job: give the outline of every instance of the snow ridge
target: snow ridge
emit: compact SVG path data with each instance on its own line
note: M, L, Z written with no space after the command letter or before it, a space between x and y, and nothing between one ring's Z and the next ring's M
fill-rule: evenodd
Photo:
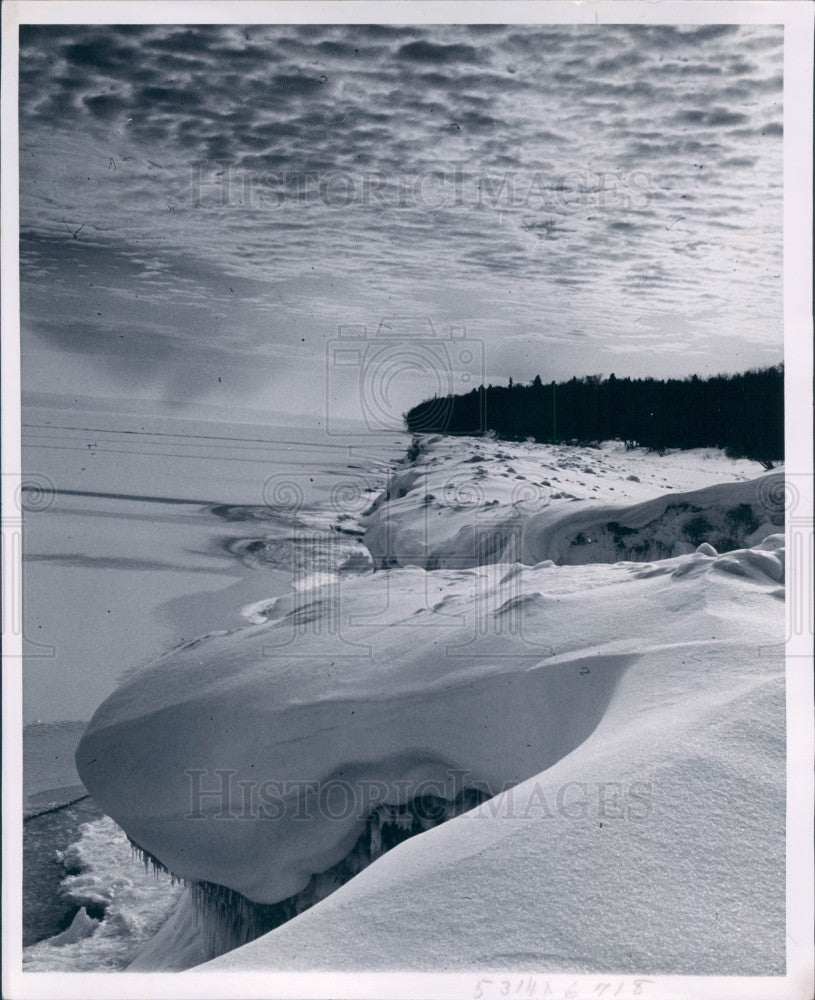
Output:
M476 954L512 955L511 943L490 941L463 916L444 939L446 905L476 914L459 889L441 898L436 889L462 876L489 883L499 923L511 929L520 892L541 920L530 951L536 969L597 964L597 968L652 968L657 941L686 928L664 971L774 969L783 950L783 881L783 841L766 840L783 820L783 715L781 645L783 633L783 480L707 453L651 456L618 448L578 449L432 438L419 441L365 517L365 539L379 572L340 574L252 610L254 625L183 646L128 679L97 711L77 751L78 772L98 803L144 851L194 887L212 954L263 935L233 952L227 967L308 967L318 954L300 934L316 934L340 968L368 962L344 932L380 906L378 955L395 967L409 965L432 967L438 942L466 965ZM551 804L568 781L686 788L689 801L597 838L596 814L541 828L530 842L531 814L515 824L505 815L508 792L537 781ZM603 924L589 883L557 874L572 872L577 833L588 868L607 868L621 898L633 896L631 878L656 837L660 884L633 949L623 950L633 925L622 912ZM723 835L745 782L751 818L767 832L765 840ZM692 802L709 802L717 786L734 800L701 823ZM407 925L382 903L382 887L413 914ZM705 852L706 835L719 855L688 870L687 851ZM696 912L670 910L671 898L686 900L688 887L697 889ZM439 823L416 823L425 801L436 802ZM504 847L485 870L477 859L498 841ZM400 840L422 829L421 852ZM731 921L710 932L714 907ZM333 921L335 938L321 937L324 920ZM688 489L671 490L663 472ZM519 888L515 868L529 881Z
M624 446L574 449L564 461L562 446L528 448L522 463L506 454L506 445L489 439L463 439L453 451L443 438L417 439L409 466L398 470L383 493L364 515L365 541L377 569L415 564L431 569L520 561L531 566L547 558L560 565L666 558L691 552L704 541L723 552L752 544L784 528L783 473L776 473L745 480L742 462L725 464L706 451L707 462L735 479L683 492L670 489L652 471L649 484L634 474L609 481L608 473L619 472ZM687 452L664 457L665 463L689 460ZM638 452L639 463L650 468L654 457Z

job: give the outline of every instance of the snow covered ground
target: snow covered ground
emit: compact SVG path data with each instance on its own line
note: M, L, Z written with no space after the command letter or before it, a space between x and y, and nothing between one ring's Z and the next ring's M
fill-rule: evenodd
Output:
M784 971L785 812L783 479L708 451L652 455L613 444L594 449L441 438L421 441L368 513L342 522L352 531L359 522L378 571L328 572L250 610L254 624L189 642L129 677L96 712L77 753L78 772L100 805L148 855L200 888L196 904L209 924L282 925L201 969L525 969L776 976ZM191 901L187 895L132 968L176 969L189 940ZM403 827L426 832L395 847ZM437 824L480 798L482 805Z
M560 563L587 563L663 557L690 552L705 539L726 550L754 541L783 524L782 478L778 475L756 479L762 471L757 462L729 460L717 450L672 451L663 456L611 442L598 447L512 445L491 439L425 438L411 453L411 459L391 480L387 494L367 516L365 541L378 567L417 564L429 569L517 560L531 565L548 557Z
M581 568L530 570L522 574L529 617L546 622L547 603L562 624L527 634L552 643L555 653L518 671L461 681L437 697L446 710L426 708L409 719L431 721L442 775L448 759L490 783L532 777L477 809L398 847L318 906L268 935L209 964L210 969L484 969L714 975L770 975L784 972L784 677L774 641L780 633L775 580L753 569L745 552L728 563L702 555L693 571L676 578L691 556L650 571L617 566L589 575ZM377 706L389 733L408 712L398 701L392 714Z

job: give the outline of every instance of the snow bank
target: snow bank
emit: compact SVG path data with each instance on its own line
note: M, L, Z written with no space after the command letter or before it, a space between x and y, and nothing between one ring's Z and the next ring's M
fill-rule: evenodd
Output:
M693 551L703 541L723 552L754 543L783 527L783 473L754 478L757 463L734 462L711 450L680 452L661 458L638 449L632 453L613 443L594 449L537 445L515 446L486 439L457 439L454 447L447 438L419 438L410 463L396 472L388 487L366 514L364 539L377 568L418 565L431 569L513 561L534 564L547 558L562 564L658 559ZM675 470L681 491L667 481ZM713 474L727 481L709 482Z
M522 562L534 564L546 558L562 564L581 564L618 561L625 559L640 561L665 558L694 551L700 544L706 544L721 553L762 541L766 537L783 530L784 514L776 499L783 491L783 474L772 474L752 481L719 484L690 492L657 497L633 506L612 506L588 502L574 504L572 511L550 506L519 525L520 554Z
M96 712L77 751L78 773L96 800L148 857L191 883L191 891L133 968L172 968L263 935L206 967L225 969L497 968L773 975L784 962L784 845L783 536L777 531L784 483L776 475L753 480L749 463L725 465L715 453L684 453L660 459L611 446L595 450L504 445L431 439L416 448L367 515L366 541L383 573L324 574L283 597L245 609L253 625L189 642L129 678ZM193 945L188 920L197 911L204 939ZM443 495L454 470L458 487ZM665 475L686 488L670 490Z
M178 898L175 907L157 932L146 942L126 968L128 972L161 972L182 971L200 964L209 956L205 951L199 916L195 909L190 890L186 889Z
M421 887L400 864L401 848L369 869L378 906L382 899L373 873L385 866L402 895L417 892L422 921L391 921L392 949L409 933L439 940L439 893L424 894L429 884L453 878L447 944L462 965L494 954L494 928L471 928L475 941L459 950L460 868L478 837L527 845L499 864L500 849L468 874L508 907L519 878L506 876L514 864L537 889L529 903L561 913L577 890L575 857L599 873L617 857L609 878L617 899L613 928L597 927L602 894L580 875L581 913L599 940L578 934L579 948L535 917L537 966L581 964L637 968L654 965L641 948L619 950L633 925L656 948L656 934L674 933L678 913L691 922L672 969L714 947L708 966L776 969L783 914L783 711L780 656L784 605L776 599L783 569L774 540L757 561L748 550L715 557L701 553L650 564L522 568L503 565L464 571L410 569L350 580L329 598L281 599L277 617L268 623L186 645L133 678L98 710L77 752L80 775L98 802L139 845L184 879L216 883L266 905L290 898L353 853L377 804L403 805L429 790L450 801L466 787L491 794L543 772L550 792L561 780L657 781L668 798L652 820L601 835L585 823L550 836L545 826L447 823L467 839L442 839ZM636 865L646 865L650 844L656 854L644 890L651 930L631 922L630 896L637 894ZM726 915L721 935L710 936L708 898ZM371 967L354 949L337 961ZM751 831L746 833L739 811L749 808ZM417 943L416 966L431 960ZM502 910L507 934L518 920ZM303 915L263 940L300 925ZM509 945L501 964L518 964ZM542 873L533 847L548 859ZM564 868L554 880L553 858Z
M718 975L767 975L784 973L785 882L784 863L784 690L780 657L762 656L762 642L780 639L780 621L769 612L775 602L752 581L746 588L711 566L702 578L710 588L721 585L717 639L691 627L685 642L674 642L659 629L632 659L592 737L545 772L475 810L396 848L320 905L263 938L202 967L206 970L491 970ZM650 581L661 588L670 577Z
M132 971L169 971L188 968L242 945L283 924L320 902L397 844L472 808L488 796L466 788L453 800L427 794L400 805L378 805L368 817L365 830L349 853L329 869L312 876L305 888L293 896L274 904L258 904L233 891L211 883L192 883L171 916L127 968Z

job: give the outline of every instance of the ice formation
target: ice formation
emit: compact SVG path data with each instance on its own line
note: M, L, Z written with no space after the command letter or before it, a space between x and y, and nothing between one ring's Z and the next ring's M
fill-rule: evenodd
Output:
M144 944L150 940L168 919L182 890L168 880L140 870L134 863L127 837L111 819L105 818L80 825L79 839L57 855L65 872L60 888L60 897L74 913L70 924L60 933L23 948L23 969L28 972L59 971L119 971L125 968ZM202 961L206 956L199 950L196 961Z
M98 803L142 850L191 884L206 913L224 910L216 951L297 916L215 962L217 968L462 968L479 966L770 974L783 967L784 846L783 545L777 476L750 481L741 469L717 487L700 474L684 494L647 480L671 469L607 450L589 458L573 449L533 449L481 441L472 462L459 444L452 464L480 490L477 504L416 490L421 467L438 467L440 480L449 480L447 441L425 442L367 517L366 541L378 565L398 564L388 571L342 578L280 598L248 627L185 644L130 678L97 711L76 754L80 775ZM486 796L485 803L383 854L381 830L413 819L427 795L441 818ZM509 509L522 543L511 561L500 547L474 555L467 527L506 520ZM562 495L533 510L506 482L535 463ZM597 500L570 499L591 474L603 482ZM164 938L176 941L188 916L183 910ZM428 510L444 529L421 534ZM576 815L563 814L584 787Z

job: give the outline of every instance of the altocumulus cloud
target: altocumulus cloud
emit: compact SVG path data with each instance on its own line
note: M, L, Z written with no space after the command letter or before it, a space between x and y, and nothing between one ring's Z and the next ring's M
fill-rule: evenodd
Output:
M287 347L298 345L297 364L318 358L317 332L330 335L339 322L373 322L386 311L461 319L486 342L490 365L505 371L520 338L540 333L563 349L560 375L572 373L578 340L609 370L655 362L664 371L686 371L673 352L663 351L666 329L709 351L711 368L728 367L734 336L745 343L745 361L776 360L781 346L781 159L782 31L774 26L239 26L25 26L20 30L21 200L25 328L54 351L89 352L95 336L76 336L77 323L98 327L72 289L96 269L103 294L122 312L151 289L143 342L172 366L194 345L203 359L256 352L286 366ZM109 343L106 364L133 367L139 325L129 325L126 348ZM61 337L58 317L69 298L73 311ZM209 323L191 320L198 309L209 311Z

